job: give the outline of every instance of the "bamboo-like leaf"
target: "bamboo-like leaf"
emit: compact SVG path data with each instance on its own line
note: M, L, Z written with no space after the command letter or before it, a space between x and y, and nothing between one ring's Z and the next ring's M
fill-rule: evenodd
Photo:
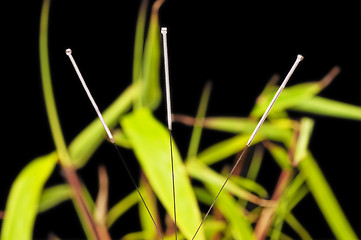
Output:
M205 119L204 126L205 127L210 129L217 130L234 133L238 133L251 134L254 130L257 124L257 121L251 120L246 118L228 117L211 117ZM278 141L285 142L289 141L289 140L292 135L291 129L293 126L293 121L286 119L279 120L283 124L279 124L277 120L274 120L274 124L273 124L267 122L263 124L258 134L258 135L273 141Z
M226 178L225 176L221 175L202 163L198 161L193 160L186 163L187 170L190 176L200 181L217 186L220 189L224 182L225 182ZM265 205L266 201L260 198L253 194L236 184L230 179L224 189L226 190L242 199L252 202L259 205ZM265 192L265 190L254 182L253 186L248 185L248 187L252 188L252 191L257 192L261 192L262 196ZM258 189L262 188L262 190ZM237 183L240 184L240 182Z
M113 136L116 144L119 146L124 148L131 149L131 146L129 140L127 139L125 135L121 129L116 129L112 131Z
M270 142L265 142L265 145L266 147L270 152L276 162L281 168L282 169L291 169L291 161L286 150L282 147L277 145Z
M267 198L268 196L266 189L256 182L250 179L239 176L233 176L230 178L231 182L232 182L236 184L240 187L241 187L250 192L252 192L256 194L262 198Z
M310 82L304 83L299 84L289 87L285 88L275 104L272 109L271 113L269 114L269 118L272 118L272 115L285 110L315 96L317 94L322 90L322 86L317 82ZM261 117L264 112L269 104L269 96L264 96L258 100L257 103L251 113L251 117ZM276 91L276 87L274 87L274 92ZM268 92L273 92L272 90Z
M135 39L134 44L133 66L133 73L132 77L133 79L133 83L140 84L140 81L142 81L142 68L143 62L144 40L144 36L146 20L147 8L148 4L148 0L142 0L141 5L139 11L136 27ZM142 102L141 97L142 99L142 95L139 95L134 103L135 108L136 107L141 107Z
M247 172L247 176L246 177L251 180L256 181L263 158L264 150L263 146L261 146L257 145L251 162L249 168Z
M5 215L2 226L1 233L1 239L4 240L32 239L33 228L37 212L38 212L39 203L42 191L45 183L52 172L57 162L57 155L54 153L41 157L35 159L26 166L16 178L11 188L6 206Z
M147 205L154 218L157 223L158 226L160 226L158 211L156 203L156 199L152 190L149 184L146 180L145 177L141 177L140 186L140 190L144 198L147 199ZM139 212L139 216L142 229L146 239L155 239L159 237L157 229L154 226L153 222L149 221L149 214L145 207L144 208L143 204L139 204L138 206Z
M281 231L283 226L283 224L291 213L292 209L304 198L309 191L307 187L303 184L305 180L301 174L298 174L291 182L287 187L287 188L282 196L275 214L271 236L271 239L279 239L281 235ZM309 235L305 229L304 229L300 223L291 226L297 233L301 234L302 240L305 236Z
M61 184L55 186L44 189L40 199L38 212L39 211L40 213L46 211L50 209L67 200L70 200L72 195L71 190L67 184Z
M302 83L289 87L285 88L284 90L275 104L269 116L269 120L273 116L280 115L284 111L309 99L315 96L322 90L338 75L340 71L340 67L334 66L319 82L314 82ZM270 95L277 90L271 88L277 88L272 84L268 84L265 89L262 93L258 98L255 106L251 113L251 117L260 117L269 104Z
M142 75L141 87L142 89L142 107L148 107L154 109L159 105L161 100L160 75L160 59L161 55L160 40L158 17L159 3L163 1L158 0L153 5L149 28L144 48Z
M295 151L294 162L297 165L302 159L306 157L307 153L308 147L309 142L313 128L314 122L312 119L306 118L302 118L301 121L301 127Z
M350 225L339 204L330 187L316 162L310 152L299 164L298 166L300 173L304 175L306 180L306 183L315 199L319 207L330 227L332 231L337 239L358 239L355 233Z
M140 199L139 198L137 191L133 191L133 192L120 201L110 209L107 216L106 225L109 228L113 225L116 220L120 217L128 210L133 206L138 203Z
M208 82L205 86L203 90L196 117L195 124L194 124L190 142L187 155L187 159L191 157L195 157L198 152L199 145L201 137L203 127L203 123L207 108L211 90L212 86L210 82Z
M219 197L216 202L216 207L221 211L223 215L231 226L231 228L233 239L242 240L249 240L253 239L253 230L251 224L248 220L244 215L241 209L233 197L227 192L223 192ZM216 195L218 192L218 186L210 184L206 184L207 189L213 194Z
M300 223L294 216L293 214L288 214L285 219L288 224L295 230L300 237L301 239L306 240L311 240L312 238L310 234L308 232Z
M210 165L225 159L226 158L238 153L239 152L245 147L250 136L251 135L246 135L240 134L233 137L220 142L213 145L206 149L200 153L198 155L197 159L201 162L207 165ZM257 142L264 140L258 136L257 135L252 143L252 144L259 143Z
M348 119L361 121L361 107L333 100L320 97L315 97L305 100L298 104L291 107L291 110L293 110L305 112L320 115L332 117Z
M71 166L71 161L66 145L61 128L56 107L52 84L48 52L48 23L50 7L50 0L44 0L43 2L40 21L39 48L41 77L43 92L47 114L50 127L52 135L61 163L67 166Z
M122 119L121 125L131 144L139 162L147 178L155 193L171 217L173 217L173 205L170 156L169 141L169 132L161 123L156 120L148 109L137 109ZM201 216L197 201L184 165L175 144L173 142L174 167L177 207L177 224L183 235L187 238L191 238L201 221ZM204 234L202 230L199 234L199 239L204 239Z

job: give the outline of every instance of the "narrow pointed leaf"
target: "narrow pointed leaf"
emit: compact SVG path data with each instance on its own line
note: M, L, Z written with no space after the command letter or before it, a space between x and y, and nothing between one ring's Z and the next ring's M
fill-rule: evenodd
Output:
M206 112L212 86L210 82L208 82L204 88L203 91L199 105L195 122L193 129L189 146L187 155L187 159L191 157L195 157L198 152L199 144L200 143L203 126L204 119Z
M142 195L146 200L147 198L147 205L155 220L156 221L158 226L160 226L160 224L158 212L156 199L152 190L149 184L145 179L144 177L141 177L140 186L141 191ZM157 230L154 226L153 222L149 221L149 214L145 207L144 208L143 204L139 204L138 206L139 212L139 216L142 229L143 233L147 236L146 239L155 239L159 237L159 234Z
M44 189L40 199L39 207L38 211L40 212L44 212L54 207L67 200L70 200L72 196L71 191L71 190L67 184L60 184L62 185L58 185Z
M220 189L226 179L226 177L218 173L202 163L194 160L187 162L187 169L190 176L204 183L211 184L216 186ZM225 190L230 192L238 197L260 205L267 204L264 200L251 193L233 182L233 179L230 179L225 187L224 191ZM262 196L265 192L264 189L260 190L261 186L256 187L256 183L252 182L255 184L251 188L257 192L261 191Z
M144 50L141 87L142 89L142 107L148 107L151 109L155 109L160 103L161 98L160 77L160 63L161 59L160 36L160 31L158 20L158 10L153 5L153 9L149 26L149 28L145 44Z
M136 31L134 45L133 66L133 83L138 84L142 79L142 66L143 60L144 40L144 36L146 20L147 8L148 4L148 0L142 0L141 5L139 11L136 27ZM134 103L135 108L136 107L140 107L141 105L141 101L142 95L139 95Z
M229 117L209 117L211 118L206 118L204 123L204 127L211 129L217 130L234 133L242 133L247 134L245 133L251 134L254 130L258 122L256 121L245 118ZM262 136L270 140L276 141L280 141L284 142L289 140L292 135L291 129L293 122L290 120L283 119L279 121L282 123L279 125L278 121L274 120L274 124L267 122L263 124L258 134L260 136Z
M39 205L41 195L44 185L55 167L57 160L57 155L53 153L48 155L41 157L35 159L26 166L20 173L15 180L11 188L7 202L5 211L5 215L2 226L1 233L1 240L16 240L20 239L25 240L33 238L33 228Z
M39 46L40 66L41 77L42 83L43 93L47 115L52 135L60 160L63 164L68 166L71 165L71 160L67 148L63 135L58 115L54 96L53 91L50 68L48 50L48 23L50 7L50 0L44 0L42 7L40 21Z
M292 106L291 110L293 110L310 113L320 115L332 117L348 119L361 121L361 107L359 106L349 104L333 100L320 97L313 97L315 98L308 99L296 105Z
M239 152L245 147L250 136L251 135L246 135L240 134L233 137L225 140L215 144L206 149L200 153L198 155L197 159L201 162L207 165L210 165L216 163L225 159L226 158L238 153ZM253 144L254 144L264 139L256 137L252 143Z
M119 218L128 210L133 206L138 203L140 199L138 194L137 191L134 191L120 201L110 209L107 215L106 225L109 229L112 226L115 221Z
M216 202L216 207L221 211L223 215L231 226L231 228L233 239L242 240L249 240L253 239L253 230L251 224L245 216L240 207L232 196L228 192L223 192L219 197ZM215 196L218 192L218 186L207 184L207 187Z
M309 188L319 207L330 227L332 231L337 239L358 239L356 235L343 212L337 200L325 178L316 162L310 153L298 164L299 172L304 175L306 179L306 183Z
M269 116L272 117L272 115L285 110L315 96L317 94L322 90L322 85L318 82L309 82L307 83L303 83L299 84L289 87L285 88L275 104ZM262 116L264 112L268 106L270 101L269 102L270 96L262 96L257 102L256 106L254 108L251 113L251 116L259 118L258 117ZM271 92L276 92L276 85L274 91L268 91Z
M155 119L149 110L145 109L137 109L122 119L121 124L124 131L130 141L139 162L153 190L171 217L173 217L173 203L172 188L169 137L169 131L159 122ZM197 200L179 152L175 144L173 142L174 167L177 207L177 224L183 235L188 239L192 237L201 220L201 216ZM204 234L202 230L198 236L199 239L204 239Z

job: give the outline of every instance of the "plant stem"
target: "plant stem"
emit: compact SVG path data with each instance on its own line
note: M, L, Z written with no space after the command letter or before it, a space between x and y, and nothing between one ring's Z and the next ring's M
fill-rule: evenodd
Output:
M264 208L261 213L259 220L257 222L254 233L255 239L264 240L267 235L269 229L272 223L275 212L278 206L279 201L287 186L292 176L293 170L288 169L284 169L281 173L277 183L276 188L271 199L274 201L275 205L273 206Z
M84 230L89 233L89 237L93 239L100 239L91 214L82 194L81 184L75 171L69 154L66 145L62 132L57 112L52 86L48 52L48 25L50 6L50 0L44 0L41 13L39 40L39 48L41 72L43 91L46 108L47 113L52 135L59 158L60 165L73 194L74 205L79 209L80 216L85 222Z

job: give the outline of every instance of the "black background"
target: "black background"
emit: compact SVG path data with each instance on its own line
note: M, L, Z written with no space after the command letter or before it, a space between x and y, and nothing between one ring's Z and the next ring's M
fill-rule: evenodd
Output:
M335 65L340 66L342 71L332 84L322 92L322 96L354 104L360 105L360 1L257 1L236 4L232 1L172 1L165 2L160 11L160 25L168 27L168 39L173 113L195 114L202 89L207 80L211 80L214 85L208 115L247 116L257 96L274 72L284 77L299 53L303 54L305 58L290 81L290 85L300 82L320 79ZM136 20L140 1L102 2L55 0L51 4L49 30L49 47L51 70L58 111L67 143L96 116L87 98L64 51L70 47L93 95L101 109L105 109L131 81L133 44ZM54 147L47 121L42 95L38 51L38 38L41 1L9 1L2 5L1 37L2 41L1 87L2 129L2 156L0 182L0 209L4 209L8 192L12 182L21 169L32 159L52 151ZM355 230L360 234L360 122L308 115L317 120L310 147ZM133 189L124 174L113 150L110 146L104 143L85 169L78 172L95 197L97 192L97 168L101 163L107 166L111 180L110 207ZM84 236L72 206L70 202L37 217L35 237L44 238L51 231L63 238ZM312 198L308 196L295 210L295 214L315 238L334 238ZM278 168L270 161L261 169L259 181L272 191L279 172ZM134 210L127 215L128 219L119 221L111 230L112 237L121 237L123 231L137 230L137 222L129 220L138 213ZM184 155L188 145L190 130L182 125L174 124L174 136ZM212 132L211 136L202 142L202 149L224 135ZM63 182L58 168L50 180L49 185ZM165 105L163 104L155 114L165 123ZM131 167L136 174L139 166L134 162ZM134 161L133 155L129 153L129 161ZM294 113L295 118L302 116Z

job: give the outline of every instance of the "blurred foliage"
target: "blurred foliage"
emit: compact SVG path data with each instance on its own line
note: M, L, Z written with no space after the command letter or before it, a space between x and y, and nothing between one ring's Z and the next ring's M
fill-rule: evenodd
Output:
M196 239L250 239L255 238L290 239L282 230L285 222L300 239L311 239L310 235L291 210L302 201L307 194L311 194L332 231L337 239L357 239L337 200L317 163L309 149L308 144L313 131L314 120L306 117L295 119L290 118L288 112L295 111L361 121L361 107L321 97L317 95L334 79L340 70L336 66L319 82L301 83L285 88L253 143L256 147L244 177L237 175L231 177L210 215L206 220ZM133 206L139 205L139 216L141 227L138 232L129 232L122 239L159 239L157 232L136 191L134 191L103 213L104 221L95 221L93 214L98 207L84 186L79 189L72 180L44 189L44 185L57 163L65 170L75 170L86 165L93 154L104 140L104 131L100 122L96 119L79 134L67 148L63 139L55 104L52 88L47 46L47 26L50 2L45 0L41 17L40 40L40 54L43 90L51 130L56 147L54 152L31 161L19 174L12 185L7 202L1 230L1 239L31 239L37 213L46 211L64 201L73 200L75 206L87 238L108 239L108 229ZM158 21L158 11L163 1L156 1L153 6L149 22L147 18L148 1L144 0L140 8L136 30L134 51L133 82L104 112L104 119L114 131L117 145L133 150L142 170L140 188L151 211L159 224L167 227L162 232L164 239L174 239L174 231L172 227L173 210L169 140L169 131L153 116L153 111L159 106L161 99L160 75L159 70L161 61L160 32ZM253 109L248 117L206 117L206 113L211 86L207 85L204 90L196 117L175 115L174 119L194 128L187 157L183 160L174 141L175 180L177 201L178 239L191 239L200 223L203 213L198 205L203 204L210 205L226 178L229 167L225 164L220 172L215 171L211 166L240 152L246 145L247 141L277 88L275 81L270 81L259 96ZM281 171L275 191L270 193L256 181L265 151L269 151ZM204 128L231 133L233 136L214 144L199 152L199 146ZM163 215L157 210L157 199L167 212ZM195 181L199 183L195 186L191 186ZM79 203L85 205L83 211ZM108 191L99 191L106 195ZM88 210L89 216L85 216Z

